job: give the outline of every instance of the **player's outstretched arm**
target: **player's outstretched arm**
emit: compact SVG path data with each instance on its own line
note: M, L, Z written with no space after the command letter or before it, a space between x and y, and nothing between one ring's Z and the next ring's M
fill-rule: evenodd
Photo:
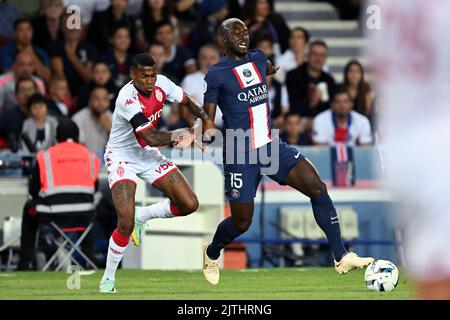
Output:
M270 60L267 60L267 66L266 75L269 76L274 74L279 70L280 66L275 67Z
M174 147L183 149L191 145L195 138L194 133L194 129L190 128L191 129L185 128L169 131L158 130L153 127L149 127L148 129L144 131L139 134L149 146L153 147L166 146L172 144Z
M200 118L202 122L202 133L209 129L216 129L214 123L215 111L216 105L211 103L206 103L203 108L200 104L187 94L185 94L185 98L182 104L187 107L191 114L197 117L195 118Z
M172 131L159 130L152 126L149 120L142 112L137 112L130 120L130 122L137 135L141 137L145 141L147 145L153 147L166 146L172 144L178 148L184 148L190 145L194 139L194 134L193 129L189 129L185 128Z
M149 127L148 129L144 131L139 133L141 137L149 146L153 147L166 146L172 143L173 132L169 131L165 131L159 130L153 127Z
M199 118L203 121L205 121L208 116L201 106L200 104L187 94L185 92L185 99L180 103L183 105L187 108L189 112L197 118Z
M203 133L210 129L214 129L217 130L217 129L214 122L217 105L213 103L205 103L203 107L204 111L208 116L203 122Z

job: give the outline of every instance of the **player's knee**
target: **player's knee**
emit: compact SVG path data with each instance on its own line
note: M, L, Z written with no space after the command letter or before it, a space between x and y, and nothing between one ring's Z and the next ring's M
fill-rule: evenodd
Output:
M120 234L121 234L124 236L130 236L133 230L134 226L134 222L132 218L119 218L118 220L118 224L117 228Z
M318 196L327 192L327 188L325 183L319 179L317 179L312 185L310 188L310 198L312 198Z
M235 227L237 231L241 234L246 232L249 228L251 224L251 219L245 219L235 222Z
M188 215L194 212L198 209L199 205L199 202L196 196L194 194L189 200L185 201L182 205L180 209L183 215Z

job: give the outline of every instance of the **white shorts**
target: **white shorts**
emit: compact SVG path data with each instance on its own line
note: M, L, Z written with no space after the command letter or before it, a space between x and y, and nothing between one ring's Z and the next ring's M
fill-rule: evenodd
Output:
M146 158L125 156L118 154L110 150L106 150L104 157L105 163L108 173L108 178L110 189L118 182L129 181L137 184L137 177L141 178L145 182L153 185L158 181L169 174L177 170L177 166L163 155L157 149L151 151Z

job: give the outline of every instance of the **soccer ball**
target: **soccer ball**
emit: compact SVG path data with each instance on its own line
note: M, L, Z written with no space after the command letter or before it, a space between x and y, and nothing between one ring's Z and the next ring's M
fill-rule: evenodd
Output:
M368 289L375 291L382 292L386 292L394 290L398 283L399 277L399 273L398 269L392 262L385 260L376 260L367 267L365 271L364 279Z

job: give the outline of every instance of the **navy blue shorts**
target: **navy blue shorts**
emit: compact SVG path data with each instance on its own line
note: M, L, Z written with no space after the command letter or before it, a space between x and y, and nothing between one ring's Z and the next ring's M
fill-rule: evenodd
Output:
M278 153L279 157L273 157L276 163L274 168L274 163L267 164L267 160L261 159L258 155L257 160L246 164L224 164L225 186L226 196L230 202L252 203L261 179L262 175L266 175L275 181L282 185L285 178L289 172L297 163L305 158L298 150L277 139L273 141L268 145L267 151L274 147L279 146ZM265 173L270 166L270 174ZM269 151L267 154L269 156L273 153ZM273 147L269 145L274 143ZM273 168L277 169L274 172Z

